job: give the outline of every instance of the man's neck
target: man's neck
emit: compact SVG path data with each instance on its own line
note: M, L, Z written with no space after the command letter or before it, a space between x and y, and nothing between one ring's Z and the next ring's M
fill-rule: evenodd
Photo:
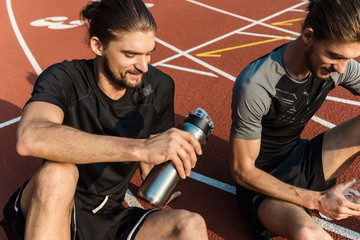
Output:
M113 100L118 100L125 95L126 92L126 88L116 87L112 84L111 83L104 73L101 60L99 57L96 57L94 61L95 62L94 67L95 65L95 73L97 76L97 83L99 87L103 92L108 97Z
M284 64L289 74L294 78L298 80L303 80L307 78L310 72L308 67L306 63L304 46L300 38L297 38L297 39L289 43L286 47L286 48L284 52Z

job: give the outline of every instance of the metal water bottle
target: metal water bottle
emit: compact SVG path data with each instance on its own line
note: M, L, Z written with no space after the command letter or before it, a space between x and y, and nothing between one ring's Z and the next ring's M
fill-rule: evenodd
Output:
M171 161L168 161L161 164L154 166L153 168L145 179L138 192L138 195L152 205L158 208L164 208L171 196L175 187L180 179L176 169ZM214 129L214 124L211 119L209 115L202 109L198 107L195 111L189 113L182 124L178 128L188 132L192 132L201 145L205 144L210 133Z

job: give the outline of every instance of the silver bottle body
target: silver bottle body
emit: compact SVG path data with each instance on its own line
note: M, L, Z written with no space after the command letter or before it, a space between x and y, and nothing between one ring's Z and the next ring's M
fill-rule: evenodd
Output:
M175 187L180 179L180 178L175 167L170 160L166 162L156 166L155 165L144 181L139 190L138 195L152 205L158 208L162 208L166 206L172 194ZM192 132L201 145L203 145L206 143L207 137L205 133L201 129L187 121L179 126L178 128L188 132Z

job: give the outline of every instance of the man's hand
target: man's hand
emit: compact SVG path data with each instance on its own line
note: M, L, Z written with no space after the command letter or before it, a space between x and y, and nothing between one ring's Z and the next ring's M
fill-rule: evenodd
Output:
M321 199L319 203L319 207L318 211L328 217L338 220L344 219L350 216L360 216L360 205L347 200L343 194L344 189L354 183L354 180L349 180L342 183L336 185L329 189L322 192L321 195Z
M179 174L181 178L185 179L186 177L190 175L191 169L195 166L197 159L196 154L201 155L202 153L200 144L193 134L176 128L172 128L152 138L145 140L145 147L147 159L143 162L152 165L160 164L169 160L172 161Z

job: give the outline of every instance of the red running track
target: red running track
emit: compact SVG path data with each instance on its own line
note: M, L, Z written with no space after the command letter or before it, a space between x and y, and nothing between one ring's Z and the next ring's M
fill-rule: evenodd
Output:
M157 42L157 49L152 58L153 64L173 77L176 83L175 108L178 124L182 121L186 114L199 106L206 110L215 121L215 130L206 145L191 178L180 182L178 189L182 192L182 196L172 202L167 208L183 208L200 213L206 220L210 239L249 239L249 223L239 210L233 193L234 189L229 167L229 151L228 141L230 125L230 105L233 81L243 68L250 62L289 40L299 33L301 20L305 15L304 9L306 2L298 0L254 0L250 1L240 0L170 0L145 1L158 23ZM8 0L0 2L0 16L2 33L0 37L0 46L3 57L0 66L1 73L0 104L0 208L2 209L10 194L35 172L41 163L41 159L22 157L18 156L15 150L15 134L22 107L29 97L34 83L38 74L51 64L68 59L94 57L87 45L85 26L78 26L79 11L88 1L55 1L35 0L29 1ZM360 113L360 99L341 88L336 88L316 114L314 121L310 121L303 134L303 138L310 138ZM335 239L360 238L359 218L350 218L342 221L320 222L332 235ZM360 176L358 172L359 158L351 168L340 177L340 181ZM130 193L135 195L141 182L137 172L130 185ZM146 203L129 195L130 205L136 204L146 208L151 208ZM318 221L323 221L315 212L313 217ZM1 228L0 239L7 239Z

